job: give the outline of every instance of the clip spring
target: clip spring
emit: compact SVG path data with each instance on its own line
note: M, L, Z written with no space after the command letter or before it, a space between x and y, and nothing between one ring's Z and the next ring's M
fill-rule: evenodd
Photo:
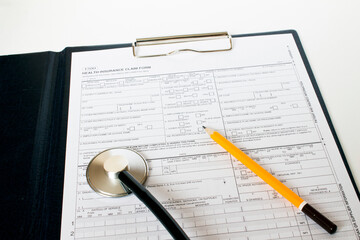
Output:
M167 36L163 37L145 38L136 39L136 42L132 43L133 56L139 58L153 57L166 56L172 55L176 53L188 51L200 53L218 52L223 51L228 51L232 49L232 40L231 36L226 32L219 32L215 33L193 34L185 35ZM225 39L225 38L229 39L229 47L227 48L208 50L199 50L187 48L179 49L175 50L165 53L160 54L144 55L139 55L136 50L138 47L156 45L167 44L182 43L198 41L214 40L221 39Z

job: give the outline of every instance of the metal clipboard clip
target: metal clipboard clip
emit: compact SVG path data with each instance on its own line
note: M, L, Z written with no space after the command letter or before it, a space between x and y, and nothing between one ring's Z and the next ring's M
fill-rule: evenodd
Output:
M167 36L161 37L145 38L141 38L137 39L132 45L133 56L138 58L155 57L164 56L168 56L176 53L188 51L199 53L208 53L212 52L229 51L233 48L231 35L226 32L217 32L215 33L192 34L186 35ZM228 41L227 47L218 49L208 49L202 50L191 48L182 48L169 51L164 53L152 54L148 54L142 55L138 54L138 49L141 47L147 47L157 45L167 44L184 43L202 41L215 40L219 40L222 39Z

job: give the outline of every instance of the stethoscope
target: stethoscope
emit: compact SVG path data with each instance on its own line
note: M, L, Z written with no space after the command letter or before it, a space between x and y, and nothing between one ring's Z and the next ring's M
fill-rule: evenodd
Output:
M161 204L143 185L147 179L149 170L148 165L144 157L137 152L133 150L125 148L112 148L99 153L89 162L86 173L87 182L94 191L106 197L123 197L133 193L145 204L164 226L174 239L190 239L185 233L175 220Z

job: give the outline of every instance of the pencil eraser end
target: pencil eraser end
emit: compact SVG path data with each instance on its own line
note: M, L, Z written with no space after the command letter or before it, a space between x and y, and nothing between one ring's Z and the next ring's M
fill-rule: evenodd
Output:
M336 225L319 212L315 209L309 204L307 204L302 208L302 212L305 214L318 224L329 233L331 234L335 233L337 229L337 225Z

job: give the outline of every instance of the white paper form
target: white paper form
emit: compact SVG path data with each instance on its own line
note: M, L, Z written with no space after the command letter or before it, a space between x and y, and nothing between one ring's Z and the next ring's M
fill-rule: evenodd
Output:
M147 188L169 211L184 229L191 239L359 239L360 208L359 201L353 188L294 40L291 34L233 38L233 51L202 54L186 53L165 57L138 59L133 57L129 48L73 53L72 62L63 205L61 239L172 239L150 211L134 196L119 198L105 198L94 192L87 184L85 174L88 163L96 154L108 148L125 147L138 151L147 159L150 169L149 177L145 184ZM203 125L217 130L326 216L338 225L338 232L331 236L286 200L210 139L202 129Z

